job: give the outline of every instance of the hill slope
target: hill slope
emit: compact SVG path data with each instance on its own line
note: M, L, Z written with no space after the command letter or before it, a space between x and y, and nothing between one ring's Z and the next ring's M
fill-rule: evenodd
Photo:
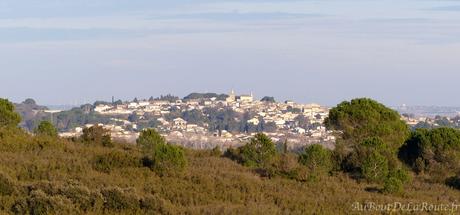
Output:
M366 182L361 184L343 174L328 177L318 182L302 182L280 178L263 178L251 170L225 158L214 155L209 151L187 151L188 166L184 174L160 177L140 164L141 154L137 147L119 144L112 148L84 145L80 143L44 137L33 137L18 130L0 130L0 209L8 213L22 214L26 213L41 214L51 213L92 214L108 213L143 214L148 213L157 214L312 214L352 213L354 202L371 202L382 203L405 202L422 203L422 202L450 204L460 197L460 193L443 185L426 184L415 179L404 195L384 195L373 191Z

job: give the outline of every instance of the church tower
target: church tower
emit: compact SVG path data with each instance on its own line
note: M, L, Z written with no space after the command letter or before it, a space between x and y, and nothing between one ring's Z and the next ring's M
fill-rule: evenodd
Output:
M228 103L235 102L236 100L236 96L234 91L233 88L231 92L226 100Z

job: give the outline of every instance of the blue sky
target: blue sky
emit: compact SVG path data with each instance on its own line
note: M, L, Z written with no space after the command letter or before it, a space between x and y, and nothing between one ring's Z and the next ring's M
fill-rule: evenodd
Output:
M218 1L196 0L78 0L0 0L0 96L19 101L32 97L42 104L70 104L112 99L112 95L122 99L143 98L169 93L183 96L191 92L227 92L233 89L242 93L254 92L256 96L272 95L280 100L291 99L301 102L314 102L330 105L355 97L371 97L390 105L435 105L460 106L458 84L460 77L460 2L445 0L310 0L300 1L286 0Z

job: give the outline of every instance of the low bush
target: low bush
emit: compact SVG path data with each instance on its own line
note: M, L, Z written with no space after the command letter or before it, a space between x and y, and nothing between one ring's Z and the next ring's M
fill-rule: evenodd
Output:
M74 214L79 211L75 208L74 208L71 201L66 198L62 196L50 196L40 190L35 190L37 191L33 191L29 197L27 197L26 201L20 200L12 207L12 211L19 214L32 214L36 215L49 214L53 213L58 212L62 214Z
M102 202L102 197L101 195L99 199L97 193L92 193L87 187L83 186L72 185L68 185L59 189L59 194L66 197L67 198L72 201L74 205L84 212L87 212L95 208L96 208L97 204Z
M168 201L164 199L163 199L157 195L149 195L141 200L140 205L140 206L144 213L151 214L175 214L178 212L174 210L174 205L173 205Z
M403 191L403 182L399 179L396 177L390 176L384 180L383 192L385 193L392 194L402 193Z
M58 137L58 131L51 122L47 121L42 121L35 130L35 134L40 135L42 135L54 137Z
M102 195L104 198L104 203L103 205L105 210L121 212L124 211L129 211L134 212L139 210L140 204L138 197L136 195L128 193L119 188L106 188L101 191Z
M94 126L87 128L83 129L83 133L81 137L81 140L88 145L91 144L107 147L114 147L114 143L112 142L110 132L102 127L103 126Z
M93 163L93 168L98 171L108 173L117 168L135 167L139 167L140 165L140 160L139 158L125 152L117 150L113 150L115 151L112 151L107 154L99 155L95 156Z

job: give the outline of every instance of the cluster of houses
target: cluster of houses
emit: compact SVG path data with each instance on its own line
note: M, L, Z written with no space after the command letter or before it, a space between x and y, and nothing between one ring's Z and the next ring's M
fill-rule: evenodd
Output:
M231 109L235 112L243 114L247 112L256 113L246 122L255 126L261 123L269 123L276 125L276 131L269 133L273 140L277 141L281 141L288 137L296 139L307 139L307 142L312 141L322 142L325 141L334 141L334 136L322 126L324 120L328 115L329 108L314 104L299 104L292 101L288 101L281 103L277 102L261 101L255 100L253 94L237 96L233 90L226 99L208 98L192 99L171 101L163 100L155 100L131 102L120 104L100 104L94 107L94 111L99 114L109 116L115 121L117 125L102 125L107 129L112 131L112 137L122 138L131 140L138 136L136 132L137 124L126 120L126 115L137 115L140 119L147 113L156 117L157 121L157 129L164 132L169 137L177 141L181 139L190 140L189 135L207 137L211 137L215 143L217 138L224 143L238 143L243 142L250 138L253 134L249 133L237 133L224 130L216 131L210 131L207 124L203 124L199 125L187 122L186 120L179 117L168 120L166 116L173 110L187 111L196 110L202 110L206 108ZM306 128L305 126L301 127L297 122L299 117L313 126ZM81 132L81 128L77 128L74 133ZM62 135L72 135L71 131ZM127 126L132 129L126 129Z
M416 128L424 128L445 127L450 127L459 128L460 126L460 112L458 115L453 117L451 116L437 116L433 117L423 116L418 116L406 114L403 114L401 118L404 121L411 127Z

